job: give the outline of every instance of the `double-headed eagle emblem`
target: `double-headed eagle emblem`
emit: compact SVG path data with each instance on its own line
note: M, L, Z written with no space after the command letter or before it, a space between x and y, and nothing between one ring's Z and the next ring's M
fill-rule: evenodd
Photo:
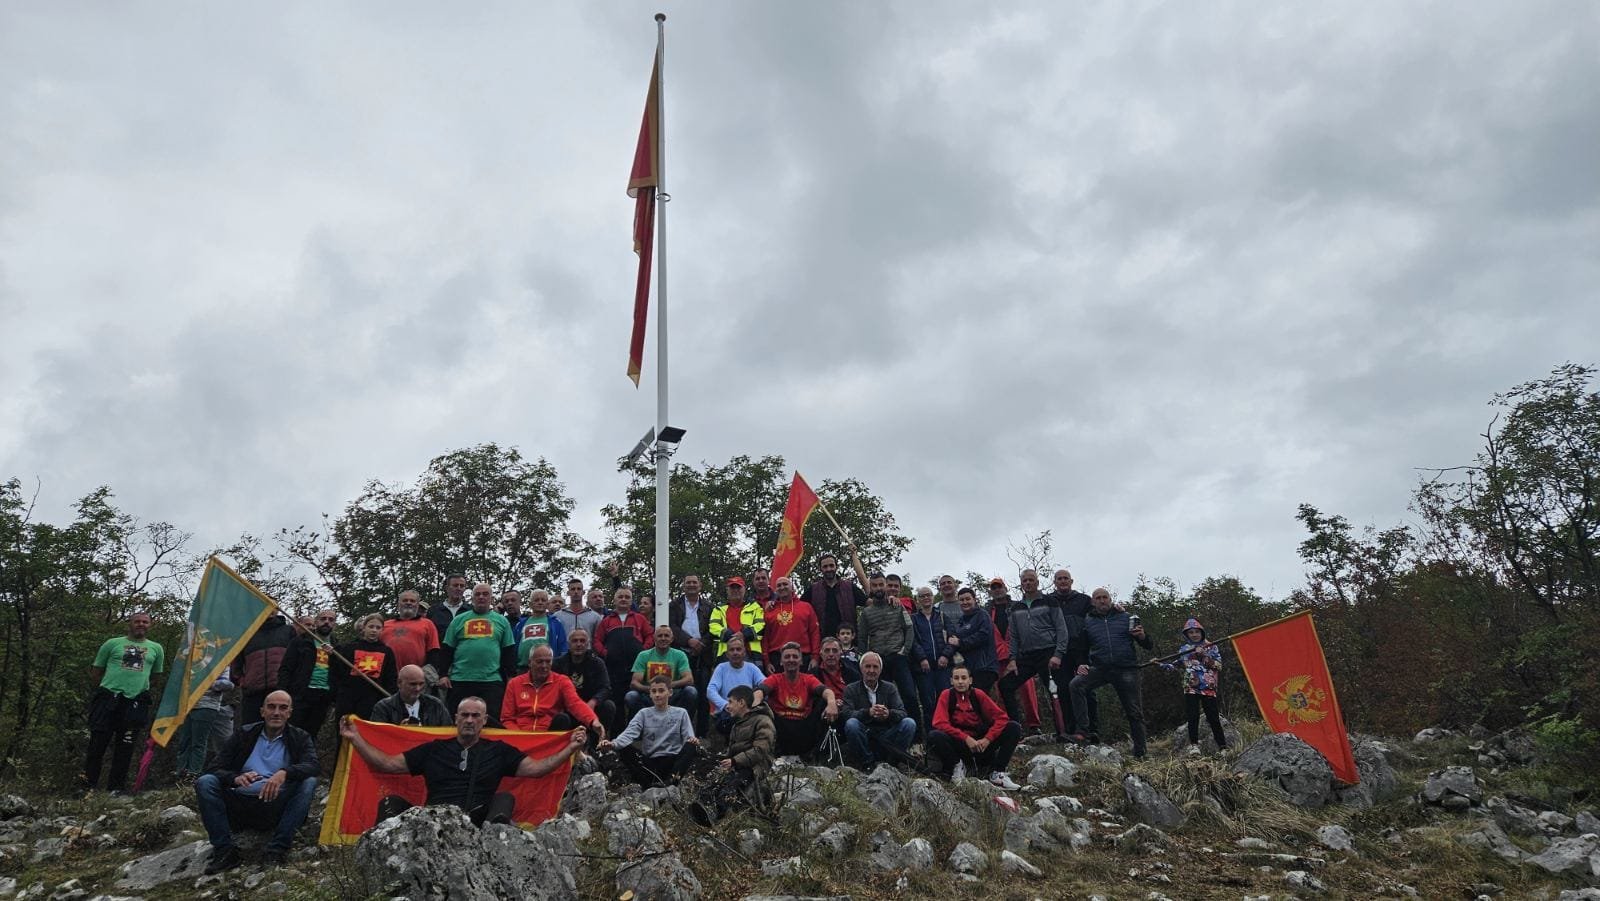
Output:
M1272 705L1274 710L1283 716L1289 725L1320 722L1329 714L1323 707L1327 700L1327 692L1313 685L1310 675L1300 675L1289 678L1274 688L1273 693L1276 698Z

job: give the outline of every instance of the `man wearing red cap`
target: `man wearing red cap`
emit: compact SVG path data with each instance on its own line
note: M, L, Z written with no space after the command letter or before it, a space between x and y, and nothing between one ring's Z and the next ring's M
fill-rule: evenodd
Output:
M725 585L727 599L713 608L710 619L710 632L716 644L716 654L719 659L725 657L728 639L734 634L742 634L752 661L762 661L761 637L765 627L764 613L759 606L746 601L744 580L736 576L728 579Z

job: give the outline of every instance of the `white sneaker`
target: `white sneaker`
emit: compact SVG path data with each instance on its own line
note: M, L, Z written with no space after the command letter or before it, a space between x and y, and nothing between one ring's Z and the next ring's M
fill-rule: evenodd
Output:
M951 776L952 781L960 780L966 778L966 769L963 761L958 761L952 771Z
M1202 753L1201 748L1197 745L1190 745L1186 750L1186 755L1193 757L1199 757Z
M1020 785L1016 783L1003 771L998 771L991 774L989 780L991 784L1004 790L1013 791L1020 789Z

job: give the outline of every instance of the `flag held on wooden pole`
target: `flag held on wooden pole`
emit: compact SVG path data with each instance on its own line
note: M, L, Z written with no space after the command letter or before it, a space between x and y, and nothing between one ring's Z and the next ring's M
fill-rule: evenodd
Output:
M793 478L776 546L770 577L772 581L790 575L804 554L803 533L806 522L819 503L819 498L796 470Z
M1310 612L1304 611L1231 636L1233 645L1264 719L1274 732L1290 732L1322 754L1329 762L1335 777L1346 784L1358 784L1360 778L1332 681Z

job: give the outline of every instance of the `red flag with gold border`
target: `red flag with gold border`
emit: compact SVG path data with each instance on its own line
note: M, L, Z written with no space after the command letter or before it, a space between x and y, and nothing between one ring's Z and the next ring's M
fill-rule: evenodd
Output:
M661 129L659 95L659 47L658 56L650 78L645 108L627 191L636 202L633 231L634 249L639 258L627 374L637 387L640 379L648 314L655 222L656 193L660 178L660 147Z
M1304 611L1232 636L1233 646L1263 716L1274 732L1290 732L1321 753L1329 762L1336 778L1349 785L1361 781L1333 684L1310 611Z
M819 503L819 498L797 471L792 481L776 547L770 577L774 581L791 573L803 556L803 529L809 517Z
M422 777L405 774L381 774L372 770L349 742L343 742L323 817L319 840L322 845L354 844L376 821L379 802L388 795L398 795L418 806L425 804L427 791ZM571 767L570 757L551 773L538 777L509 777L502 779L496 791L510 792L516 801L512 820L522 826L535 826L556 814L567 785ZM392 725L355 719L354 723L364 739L381 752L397 755L427 742L456 737L455 727L421 727ZM481 738L503 741L538 760L566 749L571 732L523 732L485 728Z

